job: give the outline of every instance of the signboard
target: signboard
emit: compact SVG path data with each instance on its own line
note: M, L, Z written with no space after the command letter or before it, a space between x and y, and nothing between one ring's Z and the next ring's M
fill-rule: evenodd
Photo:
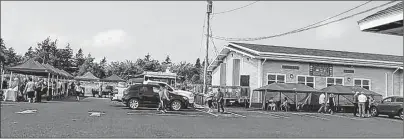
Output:
M309 69L309 75L314 76L315 76L332 77L333 73L333 69L332 65L326 64L310 64Z

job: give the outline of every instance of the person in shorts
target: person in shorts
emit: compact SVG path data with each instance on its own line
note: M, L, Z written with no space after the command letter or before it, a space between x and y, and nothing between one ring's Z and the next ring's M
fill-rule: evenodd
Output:
M35 96L35 83L34 83L32 78L30 77L29 76L28 82L25 87L24 92L26 92L26 93L28 97L29 103L33 103L34 100L33 99Z

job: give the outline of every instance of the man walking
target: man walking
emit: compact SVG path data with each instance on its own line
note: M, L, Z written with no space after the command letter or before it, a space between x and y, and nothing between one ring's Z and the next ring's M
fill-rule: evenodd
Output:
M367 98L364 94L362 91L358 97L359 107L359 113L360 117L363 117L364 119L365 115L365 105Z
M224 113L224 94L219 87L218 92L217 102L218 104L218 111L219 113L221 108L222 109L222 113Z
M326 108L325 104L326 106L325 101L325 95L323 92L319 97L319 103L321 106L319 110L318 109L318 113L322 113L325 112L325 106Z
M354 96L354 104L353 102L354 106L354 113L353 111L354 116L357 116L358 110L359 109L358 106L358 100L359 92L356 92Z
M160 101L159 107L158 110L159 110L163 113L167 112L166 111L166 104L165 102L169 101L168 95L167 92L167 87L166 89L165 85L161 84L163 85L160 85L159 97Z

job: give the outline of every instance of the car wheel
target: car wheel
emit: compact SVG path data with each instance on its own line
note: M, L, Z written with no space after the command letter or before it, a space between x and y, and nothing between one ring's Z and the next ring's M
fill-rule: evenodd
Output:
M173 100L175 101L171 102L171 108L173 111L177 111L181 109L182 105L182 103L178 100Z
M371 116L374 117L378 116L378 111L376 107L371 107Z
M402 109L399 113L399 116L401 120L404 120L404 113Z
M139 103L138 99L134 98L130 99L128 102L129 108L133 109L137 109L139 107Z

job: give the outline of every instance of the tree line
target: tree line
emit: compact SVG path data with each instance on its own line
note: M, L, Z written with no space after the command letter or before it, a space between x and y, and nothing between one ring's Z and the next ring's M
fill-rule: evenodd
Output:
M145 71L164 72L168 67L172 73L177 73L178 77L178 82L188 84L203 84L203 66L205 62L197 58L194 64L184 61L177 63L172 63L169 54L164 60L160 61L152 58L150 54L145 55L143 58L139 58L135 61L130 60L118 61L112 61L108 63L106 57L96 62L89 52L86 57L81 47L75 54L69 43L63 48L58 48L58 39L52 40L49 36L46 39L40 42L39 41L35 47L30 46L24 55L18 55L12 47L7 48L3 38L1 38L0 55L0 60L1 68L13 66L20 64L32 58L41 63L46 63L58 68L66 71L75 76L82 75L87 72L90 72L99 78L104 78L109 76L115 74L125 79L129 79L131 76L143 73ZM210 76L208 73L208 83L210 83Z

